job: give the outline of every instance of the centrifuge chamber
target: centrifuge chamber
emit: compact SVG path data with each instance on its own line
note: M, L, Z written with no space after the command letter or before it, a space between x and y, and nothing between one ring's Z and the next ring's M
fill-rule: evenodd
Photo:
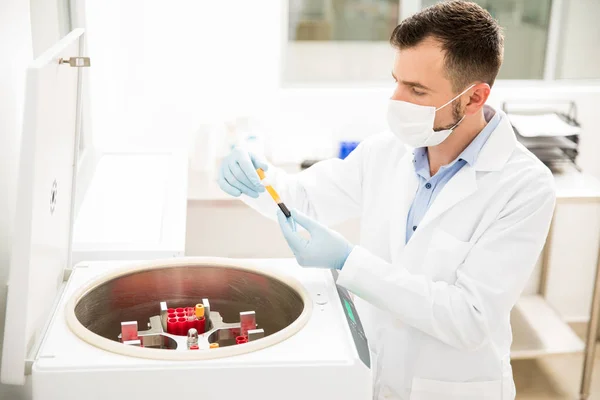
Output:
M212 399L281 399L369 399L372 393L369 351L353 306L347 292L336 286L329 271L300 268L293 260L239 260L188 258L127 265L117 262L101 262L78 265L71 275L33 367L33 392L35 400L108 399L152 398L185 397ZM159 313L159 300L165 300L174 306L194 303L198 297L209 297L211 310L221 312L224 320L233 322L240 311L255 311L257 325L265 331L264 338L238 345L234 344L207 350L175 350L129 346L117 341L121 320L138 320L139 326L151 316Z
M367 399L372 397L372 379L369 350L360 321L348 292L336 284L330 271L300 268L293 260L238 260L211 258L177 258L148 261L105 261L81 262L71 269L69 260L78 167L79 135L78 112L83 70L89 63L83 58L82 30L75 30L38 58L28 70L17 201L11 257L1 375L2 383L21 385L31 378L33 400L128 400L133 398L258 399ZM240 344L233 343L227 332L207 338L205 344L219 342L219 348L188 349L171 336L157 343L124 344L119 338L122 322L137 322L140 335L160 312L161 302L174 307L194 305L204 298L210 299L209 317L216 312L233 335L241 313L254 312L256 328L264 330L261 336Z

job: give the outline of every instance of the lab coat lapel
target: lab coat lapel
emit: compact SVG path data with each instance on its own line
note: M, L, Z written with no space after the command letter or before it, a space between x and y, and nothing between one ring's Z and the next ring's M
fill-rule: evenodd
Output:
M414 159L412 151L408 150L404 155L397 166L396 178L392 191L392 209L390 223L390 255L392 263L394 262L405 245L406 237L406 222L408 214L418 186L418 179L414 169L413 160Z
M425 214L417 230L420 231L431 222L459 202L472 194L477 190L476 173L475 169L466 164L444 187L434 201L429 209Z
M436 198L428 211L427 211L418 227L416 234L446 211L462 200L474 193L477 189L477 171L496 171L503 168L513 151L516 145L516 138L509 120L507 116L501 111L495 111L501 114L501 119L499 124L483 147L474 166L466 165L448 182Z

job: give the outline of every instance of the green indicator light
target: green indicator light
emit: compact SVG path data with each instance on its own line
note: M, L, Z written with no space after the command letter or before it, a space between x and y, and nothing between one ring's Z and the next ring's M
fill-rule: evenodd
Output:
M344 302L347 312L348 315L353 322L356 323L355 317L354 317L351 306L349 303L345 298L344 301Z

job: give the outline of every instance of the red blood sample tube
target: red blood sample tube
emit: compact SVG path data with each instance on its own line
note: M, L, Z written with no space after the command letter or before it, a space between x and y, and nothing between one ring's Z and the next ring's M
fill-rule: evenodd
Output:
M170 334L176 334L176 327L177 319L175 318L169 318L167 322L167 332Z
M205 321L206 323L205 317L200 318L195 321L195 327L198 332L198 334L203 334L206 332L205 327Z
M185 330L186 326L187 319L183 317L177 319L176 330L176 335L186 335L187 333L186 328Z
M174 313L168 313L168 317L169 319L173 318L177 318L177 317L176 313L172 312Z
M185 311L185 309L183 308L176 308L175 312L178 313L186 312Z
M193 321L189 320L186 316L185 329L185 331L184 335L188 335L187 334L190 328L195 328L195 321Z

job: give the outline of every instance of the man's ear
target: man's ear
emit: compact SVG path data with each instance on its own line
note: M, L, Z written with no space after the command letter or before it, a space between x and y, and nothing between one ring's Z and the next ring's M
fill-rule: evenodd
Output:
M466 94L469 95L468 102L465 108L465 114L469 115L474 114L480 110L485 104L490 94L491 90L489 84L485 83L479 83L472 87Z

